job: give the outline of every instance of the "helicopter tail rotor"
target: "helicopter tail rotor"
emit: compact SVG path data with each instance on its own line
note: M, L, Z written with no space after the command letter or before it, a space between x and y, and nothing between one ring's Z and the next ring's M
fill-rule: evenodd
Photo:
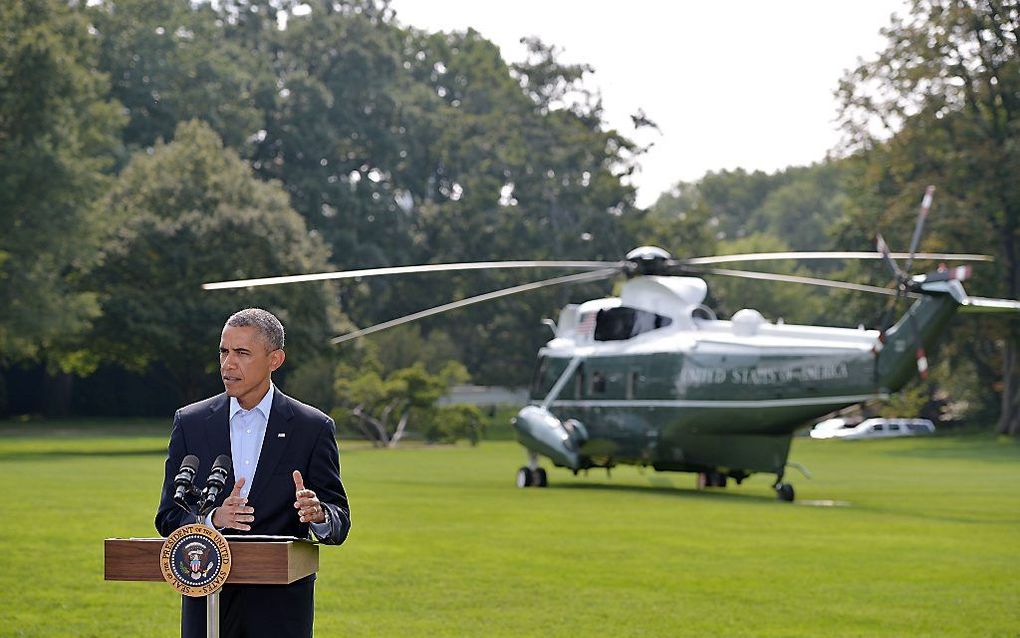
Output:
M913 277L909 273L912 266L931 204L935 189L934 185L928 185L924 194L913 233L905 268L900 268L881 234L876 233L876 245L884 260L892 271L895 279L895 298L887 304L881 323L879 343L885 343L886 334L892 323L892 319L901 299L922 289L922 284L932 281L945 281L951 279L965 279L969 274L969 266L950 270L943 265L934 273ZM926 354L916 322L915 316L910 314L911 330L914 334L916 363L918 374L922 380L927 380L929 367Z

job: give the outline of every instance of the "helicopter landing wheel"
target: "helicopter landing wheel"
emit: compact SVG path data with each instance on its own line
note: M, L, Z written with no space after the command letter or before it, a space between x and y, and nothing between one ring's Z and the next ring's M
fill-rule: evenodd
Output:
M525 466L520 468L517 472L516 479L516 484L518 488L531 487L534 483L534 475L531 469Z
M727 475L720 472L712 471L710 472L702 472L697 474L697 489L701 490L707 488L712 487L725 488L727 485Z
M780 483L775 486L778 499L787 502L793 502L795 497L795 492L793 486L790 484L784 483Z
M548 486L548 481L547 474L545 468L539 467L533 471L533 486L543 488Z

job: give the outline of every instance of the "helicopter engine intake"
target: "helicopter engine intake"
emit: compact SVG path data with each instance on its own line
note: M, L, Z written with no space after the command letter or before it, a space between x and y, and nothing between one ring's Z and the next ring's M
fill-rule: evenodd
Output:
M517 433L518 440L525 446L550 458L556 465L576 470L581 466L580 448L588 440L587 432L581 423L572 419L565 423L561 421L546 409L539 406L525 406L511 422Z

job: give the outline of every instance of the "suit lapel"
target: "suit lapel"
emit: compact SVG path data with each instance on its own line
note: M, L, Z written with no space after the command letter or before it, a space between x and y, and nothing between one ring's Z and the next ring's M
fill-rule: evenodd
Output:
M260 453L257 469L252 487L249 493L249 499L258 494L265 488L274 472L291 438L291 420L293 416L293 411L288 398L279 391L275 390L271 409Z
M229 430L229 399L225 393L218 396L216 401L209 406L210 412L207 418L205 430L209 455L208 459L202 459L202 462L208 464L205 471L206 475L217 457L222 454L232 457ZM234 480L233 470L230 475L221 494L229 494L233 488Z

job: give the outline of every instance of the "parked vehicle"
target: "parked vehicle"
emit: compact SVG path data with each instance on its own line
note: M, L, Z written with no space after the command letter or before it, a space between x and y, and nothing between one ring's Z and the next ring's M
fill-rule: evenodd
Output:
M847 428L839 428L833 431L831 438L849 439L884 438L925 435L929 435L935 433L935 426L931 420L919 418L871 418L863 421L855 426Z
M861 422L859 418L855 419L837 417L821 421L814 425L809 432L809 437L817 439L825 439L834 438L839 431L851 429Z

